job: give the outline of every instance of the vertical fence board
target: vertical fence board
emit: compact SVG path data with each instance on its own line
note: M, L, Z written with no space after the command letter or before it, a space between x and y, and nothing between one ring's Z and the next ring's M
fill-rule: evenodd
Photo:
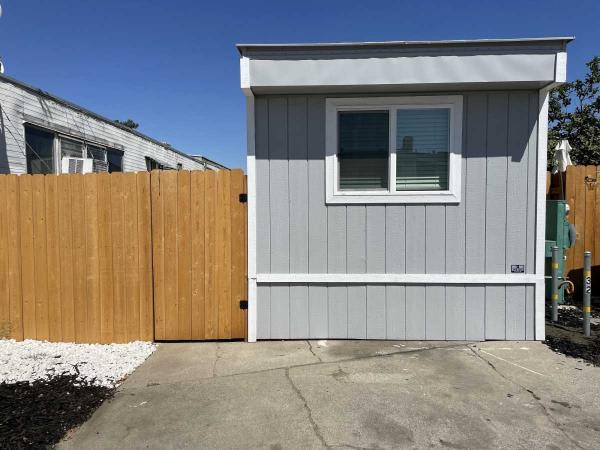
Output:
M218 333L219 339L227 339L231 338L231 250L231 220L230 197L230 171L221 171L217 173L217 239L216 243L218 271L217 275L218 291Z
M204 185L205 177L203 172L192 172L190 189L191 197L191 313L192 317L191 330L191 338L197 340L204 339L205 335L205 230L205 190Z
M113 319L114 323L114 338L115 342L122 342L126 341L127 312L125 294L125 286L124 275L125 271L124 262L124 242L123 225L124 221L123 200L123 180L124 174L120 173L111 174L111 239L113 260L112 264L113 294L114 315Z
M152 204L151 208L152 220L153 269L154 301L154 327L155 339L160 340L165 339L165 321L164 276L164 235L163 212L163 203L160 171L153 171L151 174L151 190Z
M192 315L191 302L191 247L190 222L191 218L190 213L190 194L191 190L190 181L190 171L182 171L177 174L177 227L176 242L178 251L177 256L178 278L177 282L178 302L178 339L185 340L191 339L191 319Z
M62 326L61 300L60 283L60 263L59 242L60 238L58 199L58 176L54 175L44 177L45 200L46 236L47 269L48 301L49 339L55 342L63 341Z
M58 246L60 266L60 297L62 328L62 340L68 342L75 342L76 338L75 327L75 310L73 292L73 247L74 235L72 225L72 217L71 212L73 207L71 203L70 175L57 176L58 210Z
M6 176L7 182L7 194L5 202L7 215L8 261L9 261L8 272L8 279L10 294L10 318L11 326L10 335L13 339L20 340L24 339L23 322L23 304L21 280L21 257L20 216L19 183L19 177L15 175Z
M88 308L87 295L87 290L86 221L85 219L86 215L84 175L79 174L69 175L71 209L70 213L71 221L72 244L73 292L74 305L75 337L76 342L90 342L90 335L87 325L87 312Z
M7 204L5 200L0 203L0 339L10 337L12 326L10 315L10 295L8 279L8 270L9 266L8 255L8 223ZM7 177L0 177L0 199L6 199L7 195Z
M177 241L176 237L177 229L177 177L178 173L174 171L161 173L161 191L164 213L163 217L164 223L164 274L165 304L165 329L166 335L165 339L177 339L179 326L178 315L177 276L178 271L177 262Z
M154 335L153 296L152 273L152 245L151 222L150 173L141 172L136 174L137 179L138 205L137 237L138 241L139 261L138 271L139 277L140 323L140 334L139 338L142 340L154 340Z
M86 254L86 290L87 318L86 323L88 340L91 342L102 342L101 329L101 307L100 296L99 235L106 235L107 231L99 222L98 191L98 176L91 174L87 174L83 176L85 197L85 220Z
M139 282L140 284L138 269L139 265L138 230L138 201L137 178L135 173L125 173L123 177L123 240L124 256L123 261L124 265L123 269L124 277L124 299L126 307L126 314L125 341L127 342L139 339L140 333L140 297Z
M216 212L217 204L216 195L217 191L216 186L216 174L210 172L206 174L205 185L205 300L205 339L214 339L218 338L218 310L214 299L217 298L217 292L216 277L218 270L216 254Z
M100 340L105 343L112 342L116 339L114 318L115 310L114 304L113 273L113 241L114 237L112 231L112 194L111 184L112 176L108 174L97 174L98 190L98 259L99 269L100 301L101 333Z
M44 182L45 176L41 175L32 175L33 229L34 268L35 278L35 307L36 339L46 340L50 339L49 324L48 288L47 265L47 253L45 205L45 193Z
M36 339L35 304L35 285L34 262L33 235L33 213L32 190L32 177L19 177L20 225L20 246L22 270L21 277L22 302L24 337L26 339Z

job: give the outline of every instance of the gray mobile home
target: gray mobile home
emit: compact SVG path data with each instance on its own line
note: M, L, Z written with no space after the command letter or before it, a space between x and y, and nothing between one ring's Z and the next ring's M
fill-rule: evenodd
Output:
M8 76L0 75L0 173L58 173L88 171L141 171L162 168L196 170L212 169L217 170L225 167L202 156L191 156L174 148L86 109Z
M318 44L237 45L241 56L241 85L247 99L249 235L249 340L317 338L451 340L544 340L544 232L548 91L566 80L566 38Z

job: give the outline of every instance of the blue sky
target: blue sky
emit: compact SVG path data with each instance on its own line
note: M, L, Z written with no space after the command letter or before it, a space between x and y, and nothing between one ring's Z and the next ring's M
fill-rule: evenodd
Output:
M569 46L568 79L583 76L585 62L600 52L600 5L599 1L431 1L370 1L304 0L299 2L273 1L222 1L209 2L185 0L0 0L3 10L0 20L0 54L6 66L5 73L111 118L131 118L140 123L140 131L190 153L199 153L232 167L245 167L245 113L244 98L239 87L239 63L235 43L311 42L530 37L565 35L574 35L577 39Z

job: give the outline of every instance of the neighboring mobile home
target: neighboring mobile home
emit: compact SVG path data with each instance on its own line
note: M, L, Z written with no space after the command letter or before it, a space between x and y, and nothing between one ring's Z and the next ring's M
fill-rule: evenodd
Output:
M4 75L0 75L0 108L2 114L0 124L0 173L45 173L140 171L156 169L217 170L225 167L202 156L191 156L138 132L46 92Z
M249 233L249 340L316 338L471 340L496 339L544 339L544 237L548 91L566 80L566 45L572 38L278 45L237 45L241 56L241 86L247 98Z

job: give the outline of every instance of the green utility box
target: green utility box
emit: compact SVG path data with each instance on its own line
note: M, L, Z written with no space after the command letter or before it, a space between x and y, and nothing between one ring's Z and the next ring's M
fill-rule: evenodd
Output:
M545 253L545 294L548 301L551 297L551 271L552 247L557 245L559 257L559 268L558 270L559 284L565 279L564 270L564 260L565 250L572 247L575 243L575 229L574 225L568 222L567 218L569 211L569 206L565 200L546 200L546 230ZM559 303L564 303L564 288L559 290Z

